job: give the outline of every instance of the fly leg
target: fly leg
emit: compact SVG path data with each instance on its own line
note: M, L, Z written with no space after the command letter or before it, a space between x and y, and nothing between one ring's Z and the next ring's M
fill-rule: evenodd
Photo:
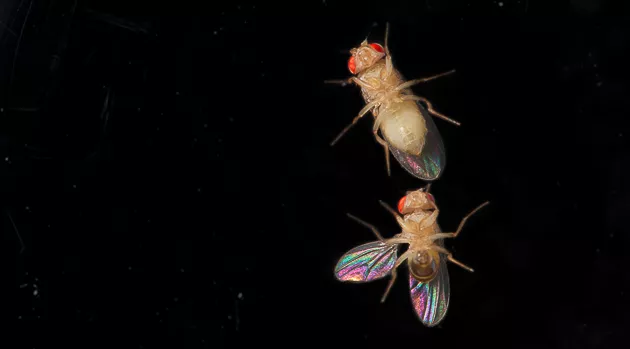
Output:
M347 212L348 217L349 217L372 231L380 241L391 243L408 243L408 240L403 238L397 238L395 237L391 239L385 240L383 238L376 227L354 216ZM381 299L381 304L385 301L396 279L397 275L396 269L402 262L408 258L409 252L407 251L397 259L396 263L392 269L390 282L389 282L385 292Z
M373 130L373 134L378 143L382 145L384 149L385 153L385 159L387 172L388 176L391 176L390 160L389 145L383 138L378 135L378 131L380 126L380 121L378 117L377 118L374 123Z
M388 45L389 29L389 22L387 22L386 25L384 42L385 56L385 68L386 69L381 72L381 78L383 81L387 81L387 80L391 75L393 71L393 65L391 56Z
M451 233L453 238L457 237L458 235L461 231L468 219L482 208L489 204L488 200L473 210L467 215L463 218L455 233Z
M384 39L385 52L388 57L390 56L389 48L388 47L389 29L389 22L386 22L386 25Z
M389 239L384 239L376 227L357 217L347 212L347 216L352 219L371 230L379 240L389 244L394 244L409 243L408 239L400 236L400 234L398 234L393 237Z
M446 254L449 261L453 263L470 272L474 272L473 268L472 268L457 260L452 256L452 253L445 249L439 246L435 245L434 245L430 248L438 252Z
M384 303L390 291L394 284L397 277L397 272L396 268L392 268L391 272L391 276L390 280L382 297L380 301L382 303ZM402 257L405 255L401 256Z
M435 211L439 211L439 210L436 204L433 200L429 200L429 202ZM426 187L424 189L425 193L429 194L430 186L431 188L431 183L428 183Z
M430 188L432 183L429 182L425 187L425 188L421 189L426 193L429 193ZM415 191L407 191L406 194L407 195Z
M325 80L324 83L329 84L338 84L342 86L343 87L347 86L353 83L363 88L370 89L375 89L375 87L366 82L361 80L354 76L347 79L341 79Z
M404 100L413 100L420 101L426 104L427 109L429 113L435 116L445 120L458 126L462 125L460 123L452 119L451 119L435 110L432 105L426 98L418 96L412 95L405 95L401 97Z
M381 200L379 200L379 203L396 218L398 219L402 219L401 215L396 211L388 205L388 204Z
M389 147L388 143L384 140L377 134L378 130L374 131L374 136L377 141L378 142L383 146L385 153L385 159L387 172L388 176L391 176L390 160L389 151Z
M375 226L372 225L368 223L349 213L347 213L347 216L355 221L371 230L376 236L379 240L384 241L383 237L382 236Z
M411 251L407 251L404 253L398 258L391 272L391 278L385 291L384 294L381 299L381 303L384 303L397 277L397 267L408 258L409 258L410 252Z
M350 80L359 86L364 89L373 90L375 90L377 87L370 84L356 77L351 77Z
M434 234L431 239L435 240L445 238L453 238L457 237L463 228L468 219L478 211L485 206L489 204L489 201L487 201L482 204L476 208L463 218L459 225L457 230L455 232L451 233L442 233Z
M401 228L405 231L409 231L410 229L408 228L406 223L399 213L392 208L387 204L381 200L379 200L379 203L388 211L394 216Z
M409 81L403 83L395 88L393 91L400 91L408 88L414 85L430 81L438 78L441 77L455 73L455 69L447 72L438 74L430 77L418 79L409 80Z
M329 84L338 84L342 86L343 87L350 85L353 81L352 78L348 78L350 79L345 79L329 80L325 80L324 83Z
M380 100L375 100L365 105L361 110L357 116L353 119L352 123L345 127L339 134L329 145L334 146L339 140L356 122L373 108L379 103L380 103Z
M425 193L429 193L430 187L431 187L431 183L428 183L426 187L424 189Z
M382 102L379 98L365 105L361 110L357 116L353 119L352 123L345 127L338 135L330 144L330 146L334 146L339 140L356 122L373 108ZM363 88L374 89L374 87L366 82L363 81L355 77L351 77L350 79L346 80L341 80L341 82L348 83L353 82ZM331 83L340 82L334 80L327 80Z
M437 206L431 213L428 217L426 217L420 222L421 224L421 229L434 225L436 221L439 214L439 209L438 211Z

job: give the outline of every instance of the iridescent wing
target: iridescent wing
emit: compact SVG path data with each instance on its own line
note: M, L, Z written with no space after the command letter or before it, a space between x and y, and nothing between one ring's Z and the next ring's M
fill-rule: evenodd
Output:
M423 324L429 327L435 326L443 320L447 312L450 298L450 289L449 276L447 266L447 255L441 254L439 269L436 277L427 283L419 282L409 273L410 291L413 308ZM440 245L443 245L442 241L440 239Z
M389 274L397 259L397 254L398 244L389 245L381 241L375 241L358 246L349 251L340 258L335 268L335 274L338 280L342 281L359 282L367 282L379 279Z
M390 151L404 169L414 176L420 179L430 181L438 179L442 173L446 164L445 150L441 136L433 120L433 116L427 111L421 103L417 102L421 112L426 121L427 132L426 137L425 144L421 153L417 156L409 154L396 148L390 144Z

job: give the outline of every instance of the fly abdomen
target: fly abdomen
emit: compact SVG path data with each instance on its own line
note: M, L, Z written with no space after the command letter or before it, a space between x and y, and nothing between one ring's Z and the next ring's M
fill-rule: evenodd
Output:
M402 101L389 104L386 108L379 110L379 119L381 119L381 123L380 127L384 137L394 147L412 155L419 155L422 151L425 141L427 131L426 122L415 101L407 101Z

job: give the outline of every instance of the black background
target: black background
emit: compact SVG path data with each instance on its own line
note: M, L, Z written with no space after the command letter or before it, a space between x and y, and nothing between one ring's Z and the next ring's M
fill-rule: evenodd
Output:
M439 347L590 348L623 347L627 344L629 267L627 215L630 203L624 181L630 165L628 143L630 30L627 3L600 0L546 1L395 1L197 2L146 2L13 0L2 3L0 126L3 248L9 294L3 298L3 347L153 348L262 347ZM365 118L334 147L327 145L363 106L358 88L324 85L323 80L346 78L348 51L366 38L382 41L385 21L391 22L390 44L395 66L408 78L421 78L456 68L457 73L413 88L443 113L463 123L460 127L435 119L447 149L447 170L431 187L441 211L439 221L443 231L454 230L467 212L488 199L492 204L471 219L459 238L445 242L456 258L476 269L472 274L451 264L451 305L445 321L437 328L424 328L411 309L405 269L385 304L378 303L387 281L358 285L336 282L332 269L340 256L350 248L373 239L371 233L345 216L348 211L376 225L386 237L398 233L397 225L377 200L394 205L405 192L425 185L393 162L391 178L386 175L382 149L371 136L371 119Z

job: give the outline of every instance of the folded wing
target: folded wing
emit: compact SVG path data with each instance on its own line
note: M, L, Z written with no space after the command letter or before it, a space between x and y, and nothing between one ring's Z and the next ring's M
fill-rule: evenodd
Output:
M412 155L396 148L390 144L390 151L404 169L414 176L420 179L430 181L438 179L441 175L446 164L445 150L441 136L431 116L421 103L417 103L420 110L426 121L427 132L424 147L419 156Z
M435 326L443 320L447 312L450 298L450 287L446 256L442 255L440 259L440 263L438 272L435 278L428 282L418 282L409 272L410 291L413 308L423 324L429 327Z

